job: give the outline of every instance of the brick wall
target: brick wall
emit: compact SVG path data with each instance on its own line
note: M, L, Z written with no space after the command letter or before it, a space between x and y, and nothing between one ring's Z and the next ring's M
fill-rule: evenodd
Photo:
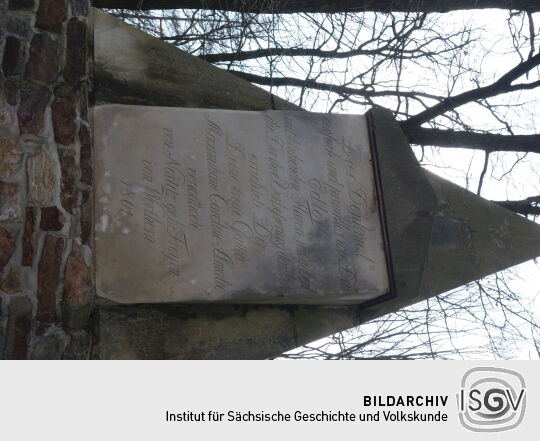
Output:
M88 358L91 344L88 326L92 302L91 197L92 175L91 165L92 157L90 127L88 121L88 56L87 33L88 0L0 0L0 325L0 358L13 359Z

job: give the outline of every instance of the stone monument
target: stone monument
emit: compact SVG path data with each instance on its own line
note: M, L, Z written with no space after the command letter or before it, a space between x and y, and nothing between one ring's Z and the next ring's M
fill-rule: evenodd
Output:
M374 108L365 116L324 116L300 112L297 107L103 14L94 13L96 182L95 206L98 358L265 358L364 322L540 255L540 226L422 169L390 112ZM329 205L327 216L319 218L329 231L322 241L313 219L318 195L334 181L345 186L348 173L363 196L355 200L355 192L335 191L342 210L332 210L332 191L327 191L318 203ZM274 241L257 249L260 238L254 233L260 215ZM342 157L329 167L328 126ZM344 269L355 272L352 285L341 283L339 276ZM305 200L311 203L299 207L298 226L293 211L295 202ZM272 208L286 200L289 216ZM361 218L351 205L361 201ZM271 160L273 150L281 152L281 160ZM269 109L295 112L256 112ZM350 162L345 151L354 152Z

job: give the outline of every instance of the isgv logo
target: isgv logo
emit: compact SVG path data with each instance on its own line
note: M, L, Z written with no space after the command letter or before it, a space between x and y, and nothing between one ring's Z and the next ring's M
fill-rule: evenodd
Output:
M469 430L477 432L496 432L509 430L515 428L523 421L526 407L526 390L524 378L521 374L509 369L494 367L476 367L467 371L462 379L460 391L457 397L458 401L459 419L462 425Z

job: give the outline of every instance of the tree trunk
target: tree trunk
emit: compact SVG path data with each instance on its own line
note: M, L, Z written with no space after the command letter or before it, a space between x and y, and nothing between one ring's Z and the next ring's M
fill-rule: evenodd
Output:
M534 196L521 200L493 201L504 207L519 214L526 216L540 216L540 196Z
M188 9L212 9L254 13L281 13L314 12L329 13L363 11L386 12L421 12L428 13L437 12L441 13L458 10L496 8L501 9L523 10L532 12L540 10L540 2L533 0L394 0L343 0L338 2L330 0L276 0L264 1L238 0L94 0L94 6L101 8L118 8L138 10L165 9L183 8Z
M525 152L540 153L540 134L524 135L507 135L487 133L478 133L461 131L421 128L416 129L412 134L407 134L408 141L413 144L455 148L479 149L489 152L501 151L514 152Z

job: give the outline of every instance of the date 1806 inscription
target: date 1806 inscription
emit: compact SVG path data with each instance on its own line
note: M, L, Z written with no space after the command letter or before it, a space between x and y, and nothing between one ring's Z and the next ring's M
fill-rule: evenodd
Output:
M389 282L366 121L363 116L320 114L282 111L254 112L113 105L95 108L94 123L96 162L95 234L96 246L96 279L99 296L124 303L229 301L233 302L338 304L366 302L389 292Z

